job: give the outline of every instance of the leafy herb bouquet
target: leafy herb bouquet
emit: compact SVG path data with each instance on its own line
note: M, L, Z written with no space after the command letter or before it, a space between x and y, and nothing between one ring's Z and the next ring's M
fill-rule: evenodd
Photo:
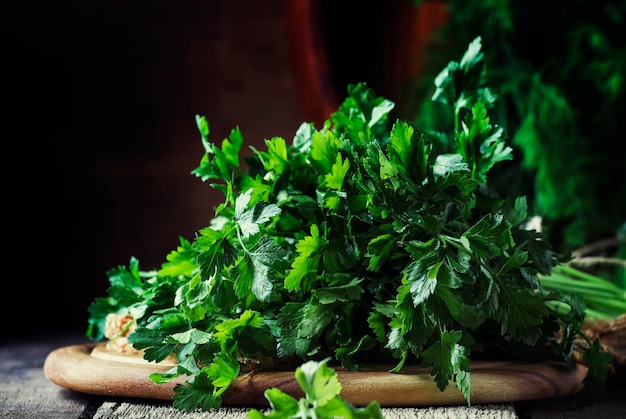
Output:
M160 361L174 353L178 362L167 374L152 374L153 382L165 382L182 374L191 378L175 387L174 407L182 410L215 409L245 362L255 362L270 369L273 362L288 361L293 363L329 358L336 364L352 371L367 363L389 363L393 373L412 362L431 367L434 380L442 392L452 381L471 403L471 359L502 357L532 360L559 360L573 363L572 349L584 319L583 301L541 288L537 275L548 274L560 260L540 233L524 228L527 215L526 198L497 197L488 187L487 174L496 163L513 158L503 128L490 124L488 113L498 95L487 87L480 38L475 38L459 62L451 62L438 76L433 100L449 105L455 121L454 133L423 133L407 122L390 120L393 102L377 96L365 84L349 85L347 98L319 131L310 123L302 123L290 145L280 136L266 141L267 150L254 150L244 171L238 160L244 138L237 128L219 146L209 141L209 124L203 116L196 119L205 151L199 166L191 172L222 192L226 200L216 208L215 217L191 242L183 238L158 271L142 271L136 259L107 273L111 284L106 298L97 298L90 306L88 338L102 340L106 317L111 313L131 314L136 324L128 339L150 361ZM583 357L589 368L580 394L588 399L603 386L612 358L591 341ZM554 310L554 301L568 310Z

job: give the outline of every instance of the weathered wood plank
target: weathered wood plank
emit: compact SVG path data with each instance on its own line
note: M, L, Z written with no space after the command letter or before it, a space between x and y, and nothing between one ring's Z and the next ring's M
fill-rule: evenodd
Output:
M125 402L121 403L105 402L97 412L92 419L204 419L208 417L215 419L246 419L249 407L225 407L209 412L181 412L167 406L156 406L152 404L130 403ZM512 405L507 404L499 405L479 405L471 407L463 406L441 407L407 408L383 408L383 418L388 419L507 419L517 419L518 417Z

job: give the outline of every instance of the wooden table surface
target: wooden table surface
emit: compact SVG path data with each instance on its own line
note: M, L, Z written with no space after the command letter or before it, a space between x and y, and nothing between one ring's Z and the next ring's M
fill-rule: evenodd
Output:
M217 418L246 418L246 408L224 408L210 414L198 415L175 411L168 402L139 399L128 399L85 394L63 388L49 381L44 374L43 367L47 355L55 349L69 345L90 343L85 337L78 335L66 335L49 337L22 339L2 343L0 347L0 418L32 419L39 418L51 419L64 418L93 419L149 417L180 418L212 417ZM626 380L622 377L610 377L604 396L592 406L577 409L573 396L526 401L505 405L462 407L405 409L401 415L391 410L384 411L385 417L446 417L505 418L509 419L568 418L626 418Z

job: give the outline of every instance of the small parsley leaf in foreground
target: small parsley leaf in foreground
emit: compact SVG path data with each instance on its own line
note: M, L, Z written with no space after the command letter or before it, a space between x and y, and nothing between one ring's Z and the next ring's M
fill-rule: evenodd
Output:
M335 370L327 365L331 358L327 358L319 362L315 361L309 361L296 368L295 377L305 395L298 400L276 388L267 389L264 394L270 405L272 411L263 413L257 409L251 409L246 416L250 419L274 419L307 418L330 419L336 418L353 419L382 419L383 415L379 404L373 400L366 406L359 408L344 400L340 395L342 388Z

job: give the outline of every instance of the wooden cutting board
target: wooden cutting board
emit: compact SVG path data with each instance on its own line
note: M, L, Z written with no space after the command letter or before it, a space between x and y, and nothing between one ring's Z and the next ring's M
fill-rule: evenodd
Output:
M184 376L165 384L156 384L150 381L149 374L157 372L166 372L172 368L173 362L150 363L138 355L128 355L107 351L104 343L62 347L51 352L45 360L44 371L47 378L59 386L80 392L109 396L171 400L174 394L173 387L189 378ZM580 390L587 368L579 363L575 369L567 369L563 364L533 364L503 361L474 361L472 365L471 377L473 393L471 399L472 404L501 403L554 397L574 394ZM459 405L468 403L452 382L443 392L438 389L428 369L417 367L407 367L397 374L388 372L391 366L370 366L358 372L346 371L340 368L335 368L343 388L339 396L356 406L363 406L372 401L378 401L382 407L405 407ZM243 374L235 380L222 397L223 405L269 406L263 393L266 389L276 387L296 398L303 396L292 370L271 372L255 372Z

